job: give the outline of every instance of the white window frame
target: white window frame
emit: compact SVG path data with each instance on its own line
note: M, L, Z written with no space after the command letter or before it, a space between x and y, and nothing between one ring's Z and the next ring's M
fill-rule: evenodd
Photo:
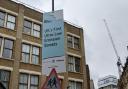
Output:
M73 61L73 71L70 71L69 66L70 62L69 64L69 61L68 62L68 72L77 72L76 70L75 58L79 58L78 61L79 59L80 61L80 57L78 57L71 55L67 55L70 56L71 56ZM81 70L81 65L79 63L80 66L79 66ZM79 73L80 73L80 71L78 72ZM68 60L70 60L68 59L66 59Z
M7 81L2 81L8 83L8 87L7 88L9 89L9 84L11 81L10 82L11 71L2 69L0 69L0 71L8 72L9 74L8 78L9 76L9 80Z
M37 46L31 44L25 43L23 41L22 46L24 44L29 45L30 49L29 50L29 62L28 63L36 65L39 65L40 57L40 48L41 47ZM38 60L38 64L32 63L33 50L33 47L35 47L39 48ZM25 63L27 62L23 62L23 60L22 59L22 62ZM23 53L22 51L21 55Z
M29 55L28 62L23 61L23 60L22 58L22 62L26 63L30 63L30 55L31 45L30 44L22 43L22 53L24 54L28 54ZM29 47L29 52L28 53L23 51L23 45L28 45ZM22 54L21 53L21 55L22 55Z
M10 14L7 14L6 25L7 28L13 30L15 30L16 24L16 17ZM8 25L7 26L8 23L11 24L15 25L14 26L14 28L7 27ZM8 20L9 16L14 18L14 22Z
M4 18L0 20L3 20L3 26L1 27L5 27L7 25L5 24L6 14L8 13L1 11L0 12L5 14Z
M41 35L41 25L34 23L32 25L32 30L31 34L32 36L40 38ZM39 30L35 29L34 29L34 25L38 25L40 28ZM34 33L34 31L38 32L39 34L39 36L35 36Z
M3 37L1 37L0 38L2 38L2 44L0 50L0 58L10 59L11 60L12 59L13 51L14 44L14 40ZM11 58L9 58L3 57L4 46L5 40L5 39L13 41L13 45L12 50Z
M74 35L76 34L68 33L67 34L67 47L77 49L80 49L80 42L77 44L79 44L79 48L75 48L75 43L74 39L77 38L78 38L79 42L80 40L80 36ZM68 37L71 37L72 41L72 46L70 47L68 45Z
M73 89L77 89L77 84L78 82L81 83L81 89L82 89L82 82L69 80L69 89L70 89L70 82L72 82L74 87Z
M38 78L38 82L37 89L39 88L39 75L32 74L24 73L20 72L20 75L23 74L27 75L28 77L27 85L27 89L30 89L31 85L31 76L37 76ZM20 77L19 78L19 86L20 84Z
M15 30L16 24L16 16L5 11L1 10L0 12L6 13L5 14L4 23L3 27L7 28L11 30ZM11 22L10 23L12 22L8 21L8 17L9 15L13 17L15 17L15 22L13 22L14 26L14 29L7 27L7 22Z
M27 35L29 35L39 38L41 38L41 25L40 22L37 21L29 18L24 17L24 22L25 20L31 22L32 27L31 27L30 32L31 33ZM34 28L34 24L37 25L39 25L40 27L40 31L39 31L35 29ZM33 32L34 31L38 31L39 32L39 36L35 36ZM26 34L28 33L25 33L23 30L23 34L24 33ZM24 31L24 27L23 29Z

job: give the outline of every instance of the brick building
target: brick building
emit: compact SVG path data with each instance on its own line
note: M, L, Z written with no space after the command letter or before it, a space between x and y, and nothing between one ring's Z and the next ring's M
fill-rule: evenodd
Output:
M43 12L39 11L34 8L28 6L23 3L19 2L15 2L10 0L0 0L0 80L4 85L7 89L40 89L45 80L46 76L45 77L42 73L42 37L42 28ZM64 23L65 31L65 40L66 58L67 72L58 75L61 80L61 83L62 89L67 89L68 86L69 88L70 89L88 89L87 86L86 64L85 60L84 43L83 30L82 28L72 24L71 24L67 22Z

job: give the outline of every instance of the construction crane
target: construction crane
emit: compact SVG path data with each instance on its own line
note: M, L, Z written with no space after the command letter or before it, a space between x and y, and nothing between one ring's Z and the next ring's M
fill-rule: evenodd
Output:
M115 45L110 31L107 23L105 19L103 19L104 23L106 27L106 29L108 33L110 39L114 50L117 58L117 65L118 69L119 77L121 76L122 72L121 70L123 66L122 65L121 60L119 56Z

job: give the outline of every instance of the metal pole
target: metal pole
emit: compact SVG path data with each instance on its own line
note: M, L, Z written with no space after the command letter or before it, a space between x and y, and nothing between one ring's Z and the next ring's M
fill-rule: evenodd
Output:
M109 36L113 47L116 55L117 57L117 64L118 68L119 76L120 77L122 73L121 70L122 64L119 56L115 45L111 34L109 28L105 19L103 19L104 22Z
M52 10L54 13L54 0L52 0Z

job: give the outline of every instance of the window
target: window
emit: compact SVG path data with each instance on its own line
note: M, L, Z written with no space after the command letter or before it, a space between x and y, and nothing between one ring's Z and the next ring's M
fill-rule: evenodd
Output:
M75 57L68 55L68 71L73 72L80 72L80 58L76 57Z
M26 20L24 20L24 27L23 32L36 37L40 37L40 32L41 26L40 25L30 21Z
M19 85L19 89L38 89L39 83L39 76L35 75L23 74L22 72L20 75Z
M13 47L14 41L12 40L0 37L0 56L2 57L11 59L12 57L13 51Z
M82 89L82 83L80 82L76 82L76 89Z
M3 52L2 56L6 58L12 58L13 46L13 41L8 39L5 39L4 41Z
M37 47L32 47L32 51L33 49L32 54L32 64L38 64L39 62L39 48Z
M74 71L74 61L73 56L68 56L68 71L74 72L72 71Z
M39 64L39 47L34 46L29 44L22 44L22 60L25 64L26 63Z
M68 35L67 38L67 46L71 48L79 49L80 47L79 42L80 44L79 39L79 38L71 36L72 35Z
M10 76L10 72L9 71L1 70L0 71L0 80L5 87L7 89L9 89L9 84Z
M16 17L7 13L0 11L0 26L9 28L10 29L14 30L15 28ZM5 23L6 23L6 24L5 25Z
M29 63L30 55L30 45L24 44L22 46L22 58L23 62L28 63Z
M5 17L5 13L0 11L0 26L4 26Z
M24 21L24 27L23 32L29 34L31 34L32 24L32 22L25 20Z
M82 83L81 82L69 81L69 89L82 89Z
M31 79L30 85L30 89L38 89L38 83L39 85L38 81L39 83L38 76L32 75L31 74L31 78L30 81Z
M7 20L7 28L14 30L15 28L15 17L11 15L8 15Z
M74 37L74 48L79 49L79 38Z
M80 72L80 58L75 57L75 70L76 72Z
M32 35L36 37L40 37L40 25L34 24Z
M73 41L72 36L68 35L68 37L67 42L68 40L67 44L68 42L68 47L74 48L73 47Z
M19 89L28 89L28 75L26 74L20 74L19 87Z

